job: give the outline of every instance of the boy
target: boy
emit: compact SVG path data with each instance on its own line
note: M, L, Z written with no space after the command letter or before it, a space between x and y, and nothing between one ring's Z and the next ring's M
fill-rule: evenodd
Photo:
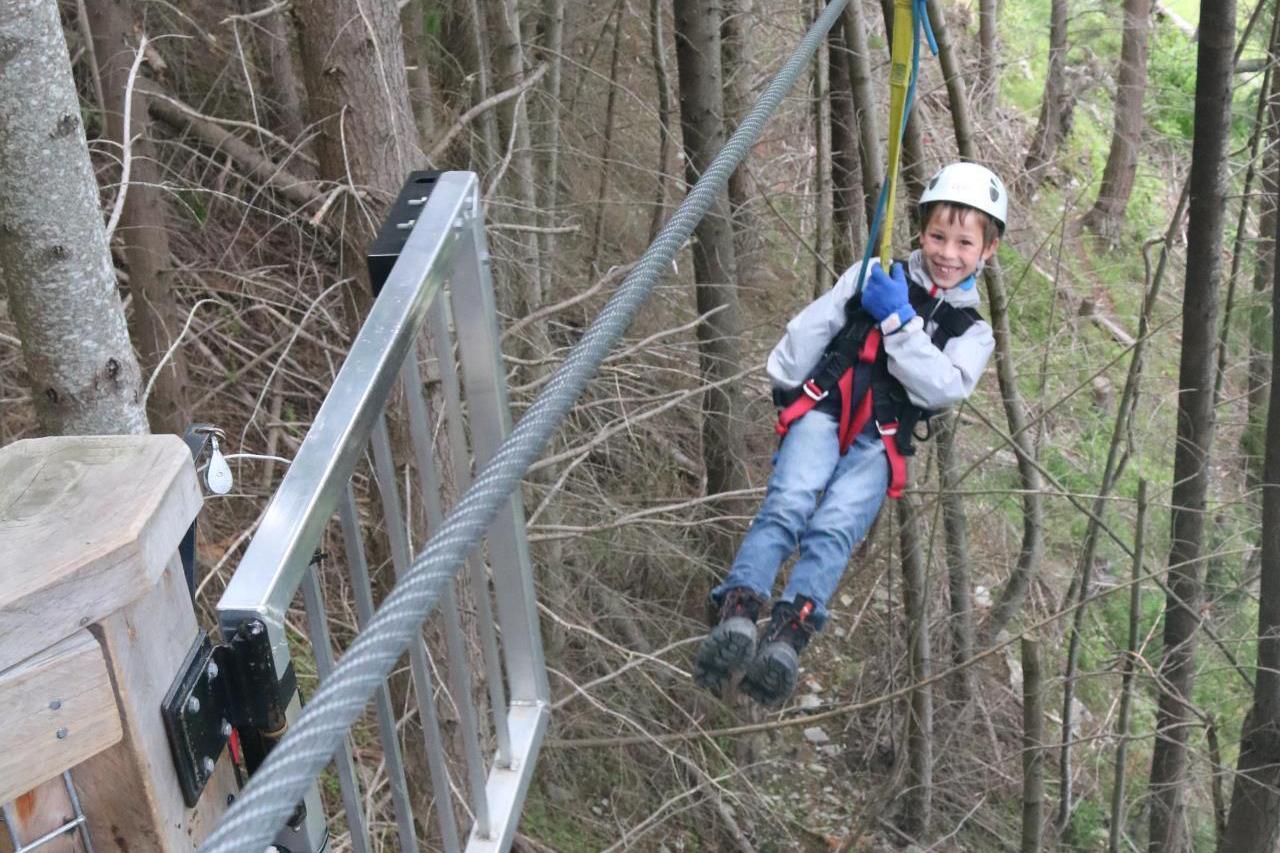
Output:
M762 505L742 543L726 580L711 592L714 626L696 653L694 675L698 684L718 693L738 671L743 673L739 689L765 706L777 706L794 691L800 653L827 618L826 608L853 550L874 521L886 493L898 498L906 477L902 454L912 452L910 438L917 419L960 402L972 393L994 347L991 327L978 316L975 276L995 252L1007 217L1006 187L992 171L973 163L954 163L936 173L921 196L921 248L911 253L905 270L896 262L888 276L874 258L859 301L851 299L859 279L860 263L846 271L831 290L794 317L766 362L781 413L777 430L783 437ZM799 557L757 650L756 622L781 566L798 546Z

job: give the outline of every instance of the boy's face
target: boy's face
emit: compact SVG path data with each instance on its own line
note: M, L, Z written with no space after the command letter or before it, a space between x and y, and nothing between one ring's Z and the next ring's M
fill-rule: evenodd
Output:
M929 276L938 287L945 290L955 287L976 271L979 261L985 262L995 253L998 239L985 246L983 217L974 211L940 204L930 211L930 219L922 228L921 249Z

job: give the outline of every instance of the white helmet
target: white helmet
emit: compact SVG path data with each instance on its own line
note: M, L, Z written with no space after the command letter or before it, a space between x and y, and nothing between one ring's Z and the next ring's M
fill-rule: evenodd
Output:
M968 162L957 162L944 167L935 174L928 183L920 198L920 206L933 202L952 202L972 207L989 215L996 221L1000 234L1004 233L1007 216L1007 191L1002 181L995 173L983 166Z

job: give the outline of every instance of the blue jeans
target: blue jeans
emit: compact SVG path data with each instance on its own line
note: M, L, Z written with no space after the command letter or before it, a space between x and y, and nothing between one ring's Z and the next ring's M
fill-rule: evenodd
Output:
M820 630L827 617L827 604L842 576L854 547L865 537L885 498L889 473L881 439L860 435L843 457L839 453L837 420L828 414L812 410L792 424L780 447L763 503L744 538L725 581L711 592L717 603L731 587L748 587L767 599L771 597L776 576L783 562L799 547L799 556L780 600L791 601L801 594L816 602L813 625Z

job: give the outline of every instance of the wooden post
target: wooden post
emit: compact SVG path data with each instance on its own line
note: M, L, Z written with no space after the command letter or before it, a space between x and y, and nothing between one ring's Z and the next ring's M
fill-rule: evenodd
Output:
M200 508L201 496L188 450L177 436L49 437L22 441L0 448L0 583L0 690L5 699L0 715L0 802L20 794L6 814L55 829L69 817L59 773L79 761L72 773L95 850L167 853L194 850L221 814L235 788L229 759L224 754L196 809L185 808L159 708L199 631L176 547ZM70 837L40 852L77 850ZM19 686L39 708L18 704Z

